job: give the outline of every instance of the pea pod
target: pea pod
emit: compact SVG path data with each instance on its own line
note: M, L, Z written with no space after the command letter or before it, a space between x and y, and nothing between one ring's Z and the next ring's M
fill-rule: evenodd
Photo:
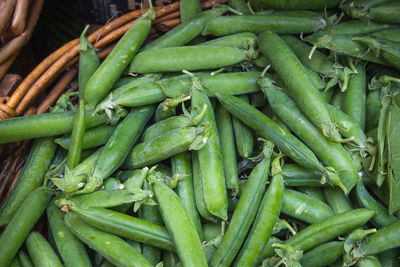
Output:
M52 136L47 138L42 138L35 141L27 159L15 185L14 186L10 194L2 205L0 211L0 226L4 226L9 223L15 213L19 208L29 194L36 188L40 186L43 182L44 177L53 158L56 148Z
M366 257L359 260L356 264L357 267L383 267L383 266L380 262L378 258L374 256L369 256L371 257Z
M210 136L204 146L197 151L202 180L204 202L208 211L213 215L222 219L227 220L227 196L221 150L220 142L213 108L209 99L205 91L201 88L195 88L192 93L192 113L196 115L201 113L204 107L207 106L204 117L201 122L209 125ZM194 85L199 81L194 79Z
M272 142L265 142L263 150L264 157L262 160L253 170L250 175L248 182L246 182L245 188L241 196L230 221L229 227L222 241L217 250L211 259L210 266L230 266L233 260L240 248L252 224L263 196L268 178L270 163L270 159L273 147Z
M349 198L345 195L344 195L343 191L338 188L328 187L327 187L323 189L325 198L328 204L334 212L335 214L339 214L345 212L351 211L353 208L353 206Z
M289 34L310 33L325 26L324 21L317 17L313 18L295 17L288 16L283 18L282 16L272 15L265 16L259 15L244 15L242 16L227 16L217 17L209 20L202 34L207 35L223 36L246 32L257 34L267 31L272 31L281 34Z
M138 54L132 62L129 72L134 73L148 73L169 72L173 72L185 70L194 71L199 70L216 69L240 63L246 60L249 55L244 51L234 47L212 46L184 46L182 47L171 47L155 49L144 51Z
M319 222L334 215L333 211L332 211L328 205L323 202L319 200L302 193L288 189L286 189L283 195L282 206L282 213L283 213L289 216L311 224Z
M350 7L346 12L352 17L361 19L362 20L368 20L366 21L372 20L381 23L388 23L393 24L400 23L399 17L400 11L400 6L397 2L388 1L387 3L383 3L379 5L376 5L364 10Z
M217 94L217 97L219 101L227 110L246 124L262 136L269 139L275 143L278 148L297 163L303 167L323 172L325 170L311 150L289 132L286 131L257 109L235 97Z
M116 127L115 126L107 125L104 125L86 130L83 139L82 147L83 151L85 149L94 148L104 144L107 143L108 139L110 138ZM63 148L67 150L69 149L71 141L71 136L69 135L65 135L56 139L55 138L55 142Z
M190 96L181 96L183 97L179 97L172 99L167 99L163 102L159 104L156 110L154 118L156 122L158 122L169 118L175 115L176 113L176 106L180 105L181 104L185 101L190 99Z
M400 42L400 29L397 27L392 27L394 28L389 28L389 29L376 32L370 34L370 36L374 37L374 38L386 40L396 42Z
M321 187L311 186L301 186L295 189L298 191L311 197L319 200L325 203L325 199Z
M180 2L180 17L182 22L184 22L189 20L196 16L202 9L201 6L201 2L198 0L185 0Z
M338 236L348 232L357 228L364 224L375 215L375 212L370 210L364 209L355 209L350 211L335 215L328 218L320 222L311 225L302 230L294 236L284 243L294 248L306 251Z
M275 248L271 245L278 243L282 243L282 240L279 239L271 235L264 247L262 252L260 254L257 261L257 264L261 263L264 259L271 257L275 254Z
M180 260L184 266L207 266L207 264L205 256L201 246L201 241L195 227L190 218L185 208L179 198L174 192L173 190L160 181L154 180L152 184L151 184L165 224L174 242Z
M120 238L111 234L101 231L89 225L74 212L68 212L65 217L65 225L83 242L99 253L114 265L121 266L151 266L147 259L130 246L127 242Z
M369 93L367 97L366 108L366 130L368 131L374 129L378 126L379 117L380 109L380 94L379 90L374 90Z
M251 157L253 151L254 143L254 139L253 134L250 128L243 123L237 118L233 116L232 122L235 135L235 140L237 151L240 157L245 158ZM242 95L237 98L239 98L249 104L249 100L247 95Z
M83 267L92 266L84 246L79 240L79 239L72 234L65 225L64 220L64 214L54 203L50 203L47 209L47 216L50 230L52 234L59 253L62 259L65 266L70 267L78 266Z
M340 1L336 0L330 0L326 1L322 0L304 1L289 1L269 0L252 0L251 3L258 7L277 9L300 9L298 10L307 9L315 10L335 7L340 3Z
M192 170L190 152L184 152L171 157L172 172L174 177L177 177L178 180L181 179L178 183L177 188L177 193L186 209L190 218L192 222L195 226L200 238L202 239L202 232L200 218L196 208L194 187L193 186L193 177Z
M67 165L71 168L73 168L79 164L82 150L82 145L84 136L85 128L85 114L86 112L83 99L79 99L79 108L76 113L74 118L71 136L71 147L68 151L67 160Z
M26 139L59 135L71 132L74 118L76 112L72 111L68 111L64 112L58 112L12 118L0 121L0 144L8 143ZM105 116L101 116L99 115L93 116L92 111L86 110L85 127L90 128L104 124L107 120Z
M202 126L196 127L187 127L175 129L153 139L136 145L130 152L122 167L126 169L132 169L146 166L157 163L172 156L187 150L196 148L197 144L205 138L207 129Z
M287 125L308 145L325 164L332 167L338 174L340 181L335 177L330 177L331 182L341 187L342 190L347 194L356 184L359 178L351 157L342 145L332 142L319 131L301 112L293 101L282 91L274 87L270 87L266 92L267 97L271 106L274 111L284 122Z
M321 130L325 135L335 142L340 141L341 137L335 128L328 111L317 88L312 84L304 67L297 58L285 42L278 35L271 32L265 32L260 38L260 45L262 53L268 57L271 62L272 66L282 80L291 95L295 100L300 109L315 126Z
M398 248L394 248L394 249L387 250L379 254L378 255L379 261L381 262L382 266L387 266L396 267L400 266L400 262L398 261L399 257L399 250Z
M142 44L145 40L150 31L152 21L155 17L155 10L151 7L148 11L137 20L128 30L119 41L116 46L99 67L93 75L92 75L84 89L84 96L87 102L93 107L97 105L107 94L113 85L118 79L124 70L132 60Z
M308 169L296 164L287 163L289 164L285 164L282 168L283 174L285 179L289 179L302 178L306 179L307 178L311 178L319 181L322 176L322 173L314 169Z
M33 231L35 232L30 233L26 241L27 248L30 255L35 266L54 267L61 267L63 266L61 262L52 248L45 238L37 232Z
M307 266L320 267L327 266L332 263L336 261L342 255L344 251L343 247L344 243L343 241L331 241L333 242L328 242L321 245L311 250L304 254L300 261L301 265L306 267Z
M18 254L18 258L21 266L24 267L32 267L34 266L32 262L32 261L29 256L24 250L20 250Z
M171 117L153 124L146 128L140 138L142 142L146 142L158 137L174 129L186 127L191 125L191 121L189 117L185 116L175 116Z
M45 187L38 187L32 191L29 195L27 195L23 202L17 210L0 237L0 266L8 266L15 256L36 223L43 213L52 194L52 191Z
M222 158L224 168L225 182L227 188L230 192L231 195L236 196L238 192L239 188L238 183L238 175L235 144L233 128L231 115L228 112L223 106L219 105L216 110L215 114L219 137L220 137Z
M234 265L237 266L254 266L257 262L259 257L270 238L273 228L279 216L283 199L284 191L284 184L282 172L280 166L279 157L272 162L272 178L267 190L264 195L261 203L258 209L257 215L254 220L253 225L245 242L241 250L238 255Z
M226 46L237 47L237 48L246 50L251 49L255 45L257 41L257 37L255 34L248 32L243 32L245 33L240 33L226 36L218 38L199 44L201 46Z

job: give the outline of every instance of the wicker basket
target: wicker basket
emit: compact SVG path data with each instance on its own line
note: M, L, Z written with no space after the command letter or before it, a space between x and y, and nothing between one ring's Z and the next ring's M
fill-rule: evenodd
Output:
M71 85L78 75L78 70L77 63L79 59L78 47L79 45L79 40L75 39L66 44L52 53L39 64L34 69L10 94L3 102L0 102L0 120L18 116L26 116L44 113L56 102L60 95L65 92L77 90L77 86ZM10 144L0 145L0 163L2 167L0 173L0 206L5 200L15 183L26 159L31 147L31 140L26 140ZM96 48L100 49L99 57L102 59L106 57L118 40L144 11L137 10L126 14L116 19L111 21L88 36L88 40L93 43ZM176 26L180 24L179 1L169 5L155 8L157 16L153 23L153 27L151 31L147 42L153 39ZM216 3L224 3L228 0L207 0L202 3L203 9L211 8ZM36 229L42 230L44 222L42 221ZM55 84L51 89L47 90L51 84Z

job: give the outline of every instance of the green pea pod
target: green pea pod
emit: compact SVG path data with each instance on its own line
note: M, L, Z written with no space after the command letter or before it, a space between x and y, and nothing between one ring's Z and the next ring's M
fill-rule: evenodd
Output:
M79 99L79 108L75 115L72 128L71 139L70 149L68 150L67 161L67 165L71 168L76 167L80 162L80 160L82 149L83 140L85 131L85 108L83 99Z
M334 88L328 88L330 89L320 92L323 99L325 103L330 103L332 99L332 97L334 94Z
M264 259L271 257L275 254L275 248L272 246L273 244L282 243L282 240L279 239L273 236L270 236L262 251L258 257L257 262L257 264L261 264Z
M251 173L248 181L245 186L244 190L235 209L229 224L229 228L224 236L222 241L217 250L211 259L210 266L230 266L241 246L251 226L256 215L265 190L265 186L267 182L273 145L271 142L266 142L263 149L264 157L260 163L255 167Z
M330 104L340 110L341 110L342 104L343 93L340 91L336 91L333 96L331 100Z
M253 6L253 4L257 7L269 8L274 9L300 9L298 10L307 9L316 10L320 9L331 8L338 6L340 2L339 0L329 0L327 1L321 0L305 1L307 0L297 1L284 1L284 2L277 0L251 0L250 2Z
M316 223L321 221L334 215L333 211L332 211L328 205L323 202L319 200L302 193L295 191L286 189L283 195L282 206L282 213L310 224Z
M394 42L400 42L400 29L397 27L392 27L394 28L389 28L389 29L376 32L370 34L370 36L374 37L374 38L386 40Z
M362 207L377 211L377 215L373 217L371 221L376 227L380 227L387 226L398 221L398 219L393 215L389 215L387 208L374 199L368 192L364 186L362 180L360 180L357 184L356 189L357 197L359 202Z
M230 0L229 3L230 6L235 10L239 12L243 15L250 15L251 13L251 12L247 3L245 0Z
M62 267L63 265L57 256L55 252L51 246L43 236L37 232L31 232L27 238L26 243L27 248L31 258L35 266L52 267Z
M237 118L233 116L232 121L233 127L235 135L235 140L237 151L240 157L245 158L247 158L251 157L253 151L254 145L254 139L253 134L251 129ZM249 100L247 95L242 95L237 98L239 98L249 104Z
M311 250L304 254L300 261L301 265L307 267L307 266L320 267L328 266L330 264L336 261L343 254L344 250L343 246L345 242L341 241L331 241L333 242L328 242L321 245Z
M361 259L358 261L357 262L355 266L358 267L383 267L383 266L380 262L378 258L374 256L369 256L371 257L366 257Z
M130 169L138 168L157 163L172 156L196 147L192 147L204 139L207 134L206 129L202 126L197 127L187 127L175 129L153 139L136 145L130 152L125 162L121 168Z
M177 266L180 262L177 254L172 252L167 251L163 251L163 266L168 267L173 267Z
M54 203L50 203L47 209L47 215L49 226L59 253L63 261L64 265L68 267L81 266L83 267L92 265L86 251L84 246L68 229L65 225L64 220L64 214Z
M200 218L196 208L194 187L193 186L193 177L192 170L190 152L183 152L172 157L171 160L172 170L173 176L179 180L177 187L177 193L186 209L190 218L192 222L195 226L200 238L202 239L202 232Z
M217 6L210 10L201 12L199 13L192 19L182 23L173 29L164 34L160 37L155 40L144 47L144 50L158 49L159 48L181 46L186 44L192 40L202 32L206 23L212 18L220 16L227 11L227 6L221 5L222 6Z
M357 72L351 76L347 90L344 92L342 102L342 108L343 112L350 116L361 128L363 130L365 130L365 126L366 110L366 91L367 87L366 74L365 68L363 64L356 64L356 68Z
M324 168L319 162L314 153L293 135L282 128L261 112L255 108L241 100L235 97L217 94L216 96L221 104L233 115L241 120L260 135L273 141L280 150L297 163L303 167L324 172Z
M221 149L219 137L213 108L209 99L205 91L199 88L195 88L192 93L192 114L200 114L206 105L207 108L205 114L201 122L208 125L210 133L208 140L202 148L197 151L200 169L202 176L203 195L207 210L213 215L222 219L227 220L227 196Z
M178 254L183 266L207 266L207 264L205 256L201 246L201 241L195 227L190 218L182 202L172 189L167 186L161 181L154 180L154 181L151 185L158 204L159 204L160 212L163 218L165 224L174 242Z
M400 266L399 257L399 250L398 248L394 248L394 249L387 250L379 254L378 255L379 260L383 266L399 267Z
M176 107L181 104L185 101L190 99L190 95L186 96L184 96L173 99L167 99L163 102L158 105L155 114L154 118L156 122L158 122L169 118L175 115L176 113Z
M0 144L13 142L21 140L42 137L53 136L68 133L72 131L73 123L76 111L67 111L65 112L58 112L41 114L28 116L18 117L0 121ZM85 127L90 128L104 124L107 120L105 116L101 116L99 115L93 116L92 111L86 110Z
M171 251L175 251L175 248L166 228L157 224L121 213L107 209L101 208L88 208L84 209L76 207L70 207L75 212L89 224L103 231L131 240L146 244L153 245L159 248Z
M330 176L331 182L340 187L347 195L355 185L359 178L351 157L342 145L331 141L304 116L294 102L282 91L274 87L269 87L266 91L266 95L273 110L283 121L287 125L308 145L325 164L333 168L339 177L334 176Z
M146 142L156 138L168 132L169 131L179 128L183 128L191 125L191 122L189 117L185 116L173 116L173 117L165 119L153 124L146 128L141 136L141 142Z
M18 258L21 266L24 267L34 267L33 263L32 262L32 261L29 256L24 250L20 250L18 254Z
M33 228L36 223L43 213L52 194L50 190L45 187L38 187L25 197L24 201L16 211L14 215L0 237L0 266L8 266L16 255L18 251L23 244L26 238Z
M284 184L282 172L280 166L279 157L272 162L272 178L267 190L258 209L257 215L253 223L253 225L245 242L235 262L234 266L254 266L258 261L259 256L262 252L268 241L272 232L274 226L279 216L283 200L284 190Z
M155 107L152 105L138 108L132 109L126 118L119 124L99 155L92 175L93 179L101 181L105 179L121 166L127 157L130 151L142 132L146 124L153 114Z
M194 17L200 12L202 11L201 4L202 3L198 0L185 0L180 2L180 17L182 22L184 22L188 21Z
M122 239L116 236L99 230L89 225L74 212L68 212L65 217L65 223L72 233L73 233L83 242L99 253L114 265L121 266L130 266L134 267L151 266L147 259L130 246L129 244Z
M385 3L371 7L366 10L351 9L350 14L353 17L359 18L362 20L368 20L366 21L372 20L381 23L388 23L393 24L400 23L400 18L399 20L400 12L400 7L399 3L393 2L387 2L389 3Z
M321 130L325 135L335 142L340 141L341 138L334 125L327 109L317 88L312 83L308 76L307 72L304 67L282 38L271 32L266 32L261 35L260 40L260 45L262 53L268 57L272 66L282 80L291 95L295 100L300 109L314 125Z
M207 220L212 222L216 222L216 218L207 210L206 204L204 199L203 186L203 176L201 172L200 167L198 156L196 151L192 151L192 160L193 180L193 184L195 195L195 200L197 209L202 218L207 219Z
M309 196L319 200L325 203L325 199L323 194L322 189L321 187L311 186L302 186L297 188L296 189L296 190Z
M320 222L311 225L305 228L298 233L287 241L286 240L285 244L297 249L306 251L317 246L338 236L344 234L361 226L370 220L375 214L375 212L370 210L364 209L354 209L354 210L335 215L328 218Z
M296 164L292 164L288 163L289 164L285 164L282 168L283 174L285 179L289 179L302 178L306 179L307 178L311 178L319 181L321 178L323 174L321 172L314 169L308 169Z
M144 51L138 54L133 60L129 71L132 73L147 73L170 72L175 72L185 70L193 71L200 70L216 69L237 64L245 61L248 57L248 53L235 47L211 46L184 46L182 47L171 47L155 49Z
M84 96L87 102L93 107L97 105L107 94L113 85L118 79L124 70L130 63L147 37L150 31L152 21L156 16L153 8L151 7L147 12L138 19L136 21L128 30L118 42L117 44L110 54L109 54L89 80L84 90Z
M227 189L231 191L229 192L231 195L236 196L238 192L239 188L238 183L238 175L235 144L233 128L231 115L228 112L223 106L219 105L216 110L215 114L218 131L220 139L222 158L224 168L225 182Z
M345 195L344 195L343 191L338 188L330 187L326 187L322 190L324 190L324 196L328 204L334 212L335 214L339 214L345 212L351 211L353 208L353 206L349 198Z
M16 258L18 257L14 258L9 266L10 267L20 267L21 266L18 258Z
M241 16L225 16L219 17L209 20L202 34L207 35L223 36L246 32L257 34L267 31L272 31L281 34L289 34L310 33L325 26L325 21L317 17L313 18L295 17L289 16L285 17L274 15L263 16L261 15L245 15Z
M83 150L97 147L106 143L111 136L114 131L116 127L115 126L107 125L104 125L86 130L83 138L82 147ZM69 135L65 135L61 137L56 139L55 138L55 142L63 148L67 150L69 149L71 142L71 136Z
M380 108L380 94L379 90L374 90L369 93L367 97L366 108L366 130L369 131L378 127Z
M42 138L35 141L27 159L14 187L0 209L0 226L4 226L9 223L15 213L19 208L29 194L36 188L40 186L43 182L44 177L52 161L56 148L53 137L49 137L47 138Z
M248 50L255 46L255 45L257 41L257 37L255 34L248 32L243 32L245 33L240 33L226 36L218 38L199 44L199 46L227 46L236 47L240 49Z
M145 178L147 175L149 169L147 168L137 170L133 170L119 171L114 174L117 179L118 179L125 184L125 186L129 188L128 184L132 184L132 186L134 186L138 188L142 188Z
M95 72L99 66L100 62L96 50L90 42L86 38L86 33L89 28L89 25L87 25L81 34L79 44L79 78L78 76L80 95L83 96L85 91L83 91L87 84L90 78Z

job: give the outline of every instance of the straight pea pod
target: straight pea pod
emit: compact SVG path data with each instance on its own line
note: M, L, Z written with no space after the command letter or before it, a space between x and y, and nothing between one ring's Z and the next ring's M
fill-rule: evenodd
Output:
M311 250L304 254L300 261L301 265L307 267L323 267L328 265L336 261L342 255L344 251L344 246L343 248L344 242L342 241L331 241L333 242L328 242L321 245Z
M233 116L232 121L233 127L235 135L235 140L237 151L240 157L244 158L248 158L251 157L253 151L254 145L254 139L252 130L246 125L237 118ZM249 99L247 95L241 95L237 97L248 103L249 103Z
M61 262L54 251L51 246L43 236L39 233L34 231L35 232L30 233L26 241L26 245L31 258L35 266L52 267L61 267L63 266Z

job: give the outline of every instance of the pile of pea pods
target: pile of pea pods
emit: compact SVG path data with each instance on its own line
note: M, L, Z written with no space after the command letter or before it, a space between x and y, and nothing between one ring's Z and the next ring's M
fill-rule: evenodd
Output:
M290 1L268 0L231 0L228 5L217 5L203 12L199 0L182 0L181 5L182 24L155 40L146 43L156 11L151 6L125 34L105 60L100 63L96 51L86 38L87 27L80 36L79 91L63 95L49 113L9 119L0 121L0 144L35 138L32 149L13 189L0 208L0 266L102 266L183 266L187 267L216 266L400 266L400 25L400 2L385 0L294 0ZM36 231L38 221L45 222L44 230ZM69 102L71 95L78 96L79 104Z

